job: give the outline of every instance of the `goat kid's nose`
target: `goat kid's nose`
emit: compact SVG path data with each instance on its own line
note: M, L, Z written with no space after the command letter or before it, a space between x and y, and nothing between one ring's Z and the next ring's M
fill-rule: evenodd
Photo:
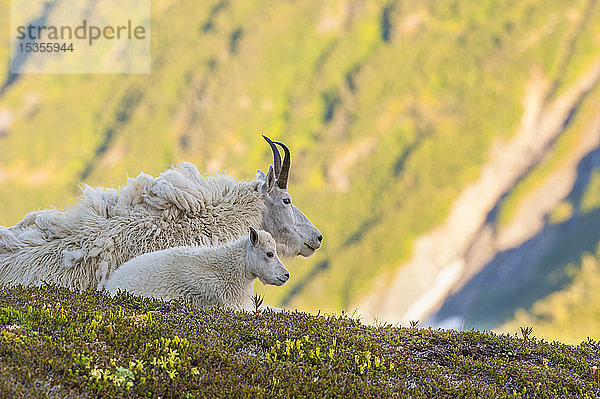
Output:
M289 272L287 272L283 275L285 275L285 277L289 279L290 275Z
M323 238L323 235L319 235L317 238L318 241L321 242L322 242Z

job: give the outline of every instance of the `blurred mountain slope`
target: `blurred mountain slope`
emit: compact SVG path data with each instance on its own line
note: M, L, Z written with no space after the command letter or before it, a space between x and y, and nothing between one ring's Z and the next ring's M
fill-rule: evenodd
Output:
M371 295L402 295L415 281L401 281L391 294L389 282L412 256L416 238L443 224L460 194L479 178L496 151L512 140L523 122L526 94L533 81L545 94L540 103L563 96L600 58L600 11L596 1L418 1L244 2L156 0L152 4L152 75L20 75L0 96L0 224L13 225L29 210L51 206L61 207L75 199L79 182L116 187L141 171L156 174L177 160L192 160L202 171L225 169L239 178L252 178L257 168L265 170L272 159L260 133L285 141L293 151L290 188L294 201L325 234L324 247L311 259L298 259L290 265L293 277L285 287L264 289L268 302L314 311L354 310L355 305ZM488 231L507 230L527 199L558 171L575 167L584 156L579 142L592 137L599 85L595 85L573 105L556 137L544 147L540 157L526 160L529 165L496 200L484 205L492 216ZM506 315L485 327L497 327L519 307L527 308L576 279L577 265L562 282L522 297L512 292L513 302ZM425 313L431 313L442 306L447 294L460 291L487 263L479 259ZM564 196L545 208L534 201L525 211L526 215L539 208L542 220L568 208L570 187L563 188ZM574 239L600 228L592 225L580 230L562 230L557 240ZM561 273L582 256L580 247L554 267ZM4 46L0 51L0 80L8 79L8 50ZM528 231L510 244L515 248L537 233ZM2 22L8 23L8 1L0 0ZM485 256L492 258L503 246L491 246ZM591 180L577 190L588 193L596 180ZM408 307L398 304L394 311L400 317ZM589 199L591 215L600 205ZM2 29L0 35L8 43L8 32ZM424 284L433 284L435 273ZM491 300L487 312L498 302Z

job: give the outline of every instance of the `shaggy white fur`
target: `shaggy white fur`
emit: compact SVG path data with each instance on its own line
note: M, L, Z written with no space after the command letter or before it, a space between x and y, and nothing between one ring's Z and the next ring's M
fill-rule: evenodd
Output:
M239 182L224 174L202 176L194 164L182 163L179 168L172 168L164 172L157 178L141 173L135 178L128 178L127 184L117 190L83 186L83 192L77 204L64 210L48 209L29 213L15 226L8 228L0 226L0 285L39 285L45 282L75 289L96 289L120 265L140 254L182 245L215 245L244 236L250 226L261 227L265 205L260 189L264 181Z
M275 241L269 233L262 230L256 231L250 227L250 236L215 247L185 246L172 248L144 254L128 261L117 269L105 283L104 288L113 295L120 290L137 295L167 300L176 299L183 299L199 307L218 307L250 311L254 309L253 296L253 282L257 277L265 284L282 285L289 279L289 273L277 256Z

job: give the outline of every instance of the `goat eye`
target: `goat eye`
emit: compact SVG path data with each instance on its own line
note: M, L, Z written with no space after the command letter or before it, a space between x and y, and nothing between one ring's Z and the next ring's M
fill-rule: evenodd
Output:
M274 253L269 251L269 252L266 253L267 257L272 258L274 257Z
M289 198L284 198L283 201L285 204L289 204L291 203L291 199Z

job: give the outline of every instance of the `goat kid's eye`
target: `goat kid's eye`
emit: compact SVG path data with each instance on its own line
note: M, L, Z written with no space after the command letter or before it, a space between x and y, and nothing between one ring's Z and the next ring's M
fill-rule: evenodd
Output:
M274 253L272 252L267 252L266 254L268 258L272 258L274 257Z
M291 199L289 198L284 198L283 201L285 204L289 204L291 203Z

